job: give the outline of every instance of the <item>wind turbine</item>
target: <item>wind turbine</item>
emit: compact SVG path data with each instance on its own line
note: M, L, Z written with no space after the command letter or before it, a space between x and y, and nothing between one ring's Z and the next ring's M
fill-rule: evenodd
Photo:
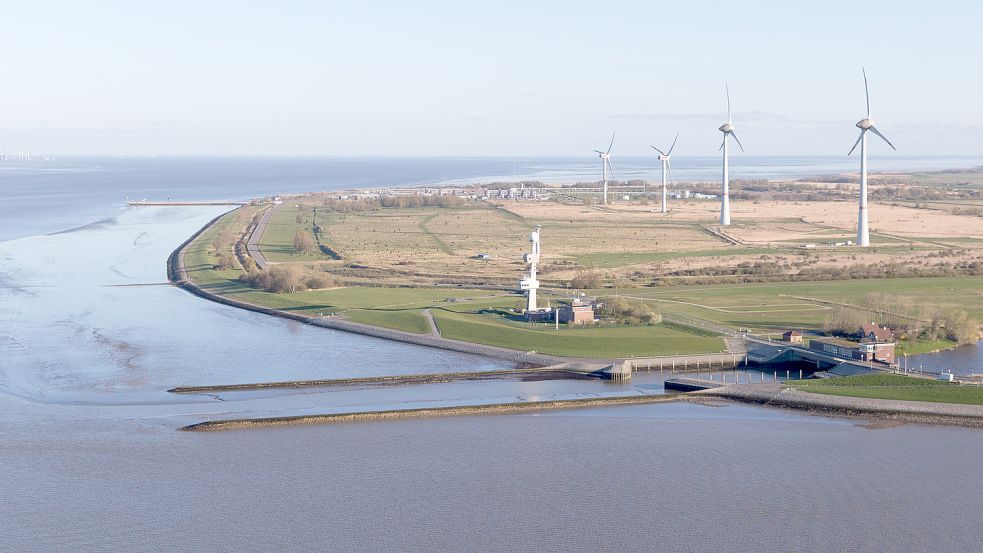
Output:
M670 156L678 138L678 132L672 144L666 153L654 146L650 146L659 153L659 160L662 161L662 213L668 213L667 198L667 170L671 181L671 173Z
M865 69L862 67L864 77L867 112L867 116L855 125L861 129L860 135L847 156L851 155L859 143L861 147L860 192L857 237L857 246L864 247L869 247L869 235L867 201L867 132L871 131L884 140L892 149L896 150L892 143L876 128L870 114L869 91Z
M735 132L735 128L732 122L730 101L729 94L729 87L725 84L727 99L728 121L718 129L724 134L722 146L720 148L723 152L722 191L720 225L730 225L729 192L729 157L728 136L732 136L743 152L744 150Z
M614 141L616 130L612 135L611 141L607 150L606 151L594 150L594 152L598 154L602 161L602 174L603 196L603 203L608 204L608 184L607 177L609 168L613 177L613 169L610 163L610 152Z

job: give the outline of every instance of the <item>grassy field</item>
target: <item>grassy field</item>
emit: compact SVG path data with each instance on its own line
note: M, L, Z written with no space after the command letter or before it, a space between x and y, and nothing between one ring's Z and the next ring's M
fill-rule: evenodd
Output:
M422 310L432 309L444 336L518 349L570 355L631 356L720 351L723 346L719 337L700 336L668 325L555 330L513 321L501 310L515 307L522 299L513 293L488 289L429 285L443 276L496 275L514 283L526 269L518 255L528 248L529 221L543 222L550 231L544 237L543 279L556 278L587 266L605 267L605 281L630 268L636 275L650 269L644 263L721 263L729 266L748 259L769 264L819 260L848 264L858 262L856 249L836 248L822 254L794 252L787 247L731 246L706 231L702 223L656 218L649 210L623 213L575 206L521 206L520 215L486 204L468 204L463 207L379 209L366 212L326 212L319 208L318 221L333 247L345 253L346 261L332 261L326 256L293 253L293 232L312 225L315 203L304 208L305 217L298 223L296 205L289 200L278 206L260 245L272 261L301 263L308 271L335 270L344 284L347 263L367 263L385 282L364 278L334 289L275 294L248 287L238 280L240 271L215 269L218 257L212 241L224 229L240 231L258 208L250 206L225 216L191 246L185 259L192 279L212 291L260 305L314 315L342 314L358 322L417 333L431 331ZM604 288L587 292L600 298L619 294L630 302L646 303L659 313L695 317L729 326L767 332L821 329L834 306L828 302L854 304L872 292L910 298L915 302L964 310L983 320L983 277L947 277L941 278L842 280L815 282L659 286ZM829 235L837 230L786 217L745 220L727 232ZM904 343L898 353L913 354L952 346L948 341ZM541 290L543 301L569 300L570 289ZM477 251L493 254L490 262L471 259ZM412 283L385 276L388 267L391 274L411 275Z
M270 262L309 262L315 260L328 260L332 258L320 253L312 254L306 254L295 252L293 242L297 228L312 233L313 223L313 212L312 208L306 208L303 222L297 223L296 218L299 211L295 203L285 202L279 205L275 206L265 233L261 237L258 246Z
M911 340L900 340L896 349L896 356L912 355L935 352L953 348L958 344L955 341L943 339L935 339L931 340L925 339L915 339Z
M847 268L862 269L861 275L871 277L907 272L932 275L951 274L952 268L983 263L983 218L951 215L946 212L899 205L877 205L871 235L875 247L799 248L800 244L840 241L854 238L855 212L845 201L800 202L762 201L735 203L735 222L723 232L738 244L707 230L716 226L715 202L676 202L668 214L657 213L651 206L620 204L597 206L543 202L463 202L453 207L427 207L332 209L321 196L290 197L277 207L259 245L272 262L320 263L338 274L355 265L375 272L360 283L379 278L379 271L386 271L385 285L416 285L453 280L467 285L516 281L525 269L520 257L528 248L527 236L533 224L543 224L541 277L544 282L567 282L583 270L596 269L607 284L624 279L639 287L667 280L676 283L736 282L773 279L806 271L811 275L851 276ZM345 259L332 261L331 254L299 254L292 250L295 231L313 229L315 208L322 242ZM476 260L477 253L490 254L490 260ZM297 222L298 205L302 205L305 216Z
M700 336L661 325L630 327L580 328L562 328L557 330L550 324L509 323L493 315L481 315L434 309L433 316L443 337L521 350L576 357L635 357L692 353L722 352L724 345L720 337Z
M983 405L983 387L971 386L961 386L956 384L896 375L876 374L860 376L791 382L785 383L799 390L811 393L841 396L882 399Z
M735 247L728 249L719 249L684 251L638 252L592 253L586 253L576 256L577 263L587 267L608 268L671 260L688 258L711 257L715 258L741 256L750 256L781 253L785 250L770 248L746 248Z
M912 298L916 301L948 308L962 309L979 319L983 319L983 277L947 277L912 279L883 279L715 286L682 286L628 290L623 292L623 296L647 303L660 312L685 314L731 326L763 330L798 329L820 329L832 307L822 301L856 303L869 293L881 293Z

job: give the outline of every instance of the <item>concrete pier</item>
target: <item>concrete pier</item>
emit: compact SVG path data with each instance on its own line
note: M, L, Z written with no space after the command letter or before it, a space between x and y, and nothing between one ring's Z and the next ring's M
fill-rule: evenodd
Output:
M621 363L615 363L604 369L603 373L607 375L610 380L615 381L630 381L632 376L633 365L631 360L626 360Z
M664 384L666 390L686 392L706 390L721 387L725 385L721 382L717 382L698 378L684 377L667 379Z

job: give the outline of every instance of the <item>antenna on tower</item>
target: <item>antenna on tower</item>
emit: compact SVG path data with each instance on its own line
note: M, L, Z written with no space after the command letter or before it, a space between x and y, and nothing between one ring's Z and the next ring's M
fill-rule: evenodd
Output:
M532 251L523 255L524 262L529 265L529 273L527 277L519 282L519 290L527 292L527 304L526 311L527 315L540 311L537 305L537 291L540 284L537 278L537 266L540 260L540 235L541 225L536 225L529 236L529 241L532 246Z

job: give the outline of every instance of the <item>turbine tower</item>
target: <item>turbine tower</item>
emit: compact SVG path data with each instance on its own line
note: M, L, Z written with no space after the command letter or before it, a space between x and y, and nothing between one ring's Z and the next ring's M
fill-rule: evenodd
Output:
M678 132L672 144L666 153L654 146L650 146L659 153L659 160L662 161L662 213L668 213L667 198L667 170L671 181L671 173L670 156L678 138Z
M735 132L735 128L732 122L730 101L729 94L729 87L725 84L727 99L728 122L718 128L724 135L721 149L723 153L722 176L722 190L720 224L723 225L730 225L729 186L729 157L728 136L732 136L743 152L744 150Z
M862 68L864 77L867 113L866 117L855 125L861 129L859 137L847 155L851 155L859 143L861 147L860 191L857 237L856 244L861 247L869 247L869 227L867 203L867 186L868 182L867 175L867 132L871 131L884 140L892 149L896 150L892 143L875 127L870 111L869 91L865 69Z
M602 161L602 175L603 197L603 203L608 204L608 185L607 178L609 168L613 177L613 169L610 163L610 153L616 133L616 130L612 135L611 141L607 150L606 151L594 150L594 152L598 154Z

